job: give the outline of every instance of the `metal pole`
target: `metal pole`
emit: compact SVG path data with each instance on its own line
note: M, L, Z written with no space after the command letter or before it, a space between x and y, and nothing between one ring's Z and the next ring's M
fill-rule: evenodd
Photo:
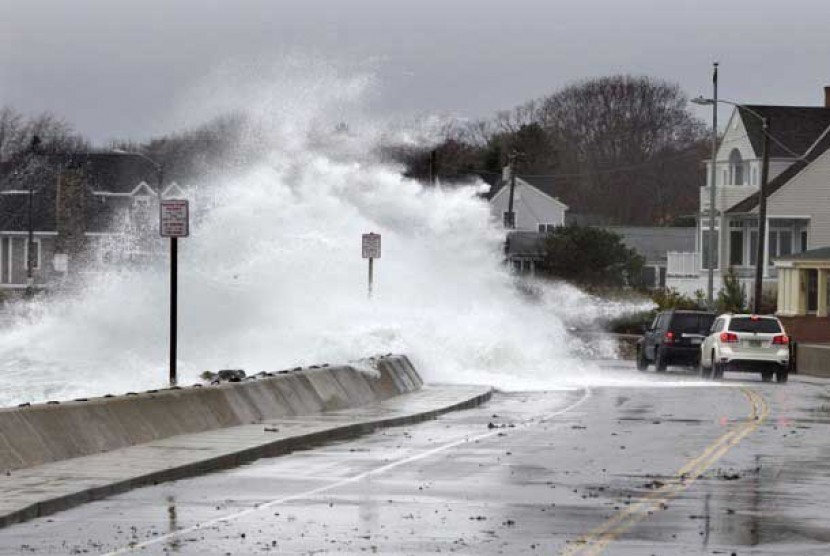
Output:
M769 118L765 117L762 119L763 125L762 127L764 136L762 145L762 162L761 181L759 193L759 215L758 236L755 275L753 312L757 314L761 312L761 304L763 289L763 278L765 262L765 247L768 179L769 164L770 122Z
M33 253L34 249L34 228L33 215L34 185L33 181L30 177L29 181L28 200L28 242L26 250L27 280L27 293L31 294L34 283L33 265L34 261ZM38 135L32 137L30 149L30 157L34 157L38 152L41 141Z
M28 203L28 242L26 250L27 264L27 289L31 289L34 285L33 266L34 235L33 222L33 200L34 192L32 180L29 180Z
M170 296L170 343L169 366L169 378L170 386L175 386L177 383L176 360L177 350L177 237L171 237L171 249Z
M371 299L373 291L373 263L374 259L370 257L368 260L368 298Z
M710 205L709 209L710 213L708 247L708 259L707 263L708 269L707 296L707 302L709 310L715 310L714 295L714 270L717 253L717 244L715 236L716 206L716 188L717 170L716 165L718 136L717 123L718 97L717 81L718 79L718 62L713 62L713 104L712 153L710 179Z

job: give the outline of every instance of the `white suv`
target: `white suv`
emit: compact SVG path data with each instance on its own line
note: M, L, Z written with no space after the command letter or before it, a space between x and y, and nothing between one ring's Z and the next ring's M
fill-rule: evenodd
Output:
M774 375L778 382L786 382L788 377L789 363L789 339L781 323L776 317L768 315L724 314L716 318L708 335L701 345L700 371L703 377L721 378L725 370L738 371L760 372L763 380L769 383Z

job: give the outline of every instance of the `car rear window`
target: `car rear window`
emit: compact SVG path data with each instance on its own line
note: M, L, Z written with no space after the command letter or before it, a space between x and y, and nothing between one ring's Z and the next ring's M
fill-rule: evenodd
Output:
M759 318L753 319L749 317L739 317L731 319L729 326L729 330L735 332L766 333L781 333L781 328L777 320L770 318Z
M670 329L674 332L681 333L707 334L715 318L715 315L699 314L681 314L675 314L671 322Z

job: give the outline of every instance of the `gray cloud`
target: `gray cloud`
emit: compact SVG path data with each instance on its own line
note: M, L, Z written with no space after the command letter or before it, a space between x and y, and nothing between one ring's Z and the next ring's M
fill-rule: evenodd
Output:
M575 79L616 72L648 74L679 82L689 94L709 93L711 60L722 62L722 95L743 101L788 104L819 104L822 86L830 83L828 71L830 4L823 0L796 0L785 3L775 0L584 0L580 1L520 0L505 2L462 0L381 1L371 0L143 0L0 0L0 102L28 112L48 110L63 116L96 141L127 137L140 138L169 131L182 123L177 117L194 89L204 94L204 88L223 66L281 59L288 52L328 59L348 71L372 70L378 88L370 103L380 115L445 112L474 117L483 116L550 92Z

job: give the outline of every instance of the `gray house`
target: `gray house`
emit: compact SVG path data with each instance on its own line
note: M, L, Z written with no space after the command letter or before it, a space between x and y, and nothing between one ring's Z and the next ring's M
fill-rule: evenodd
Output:
M140 260L154 250L157 243L157 214L159 197L181 196L185 193L176 183L164 184L163 191L158 191L158 168L139 156L117 153L75 153L31 156L2 166L0 176L0 290L24 290L29 287L44 289L59 283L76 271L93 271L109 264ZM31 278L28 269L30 255L32 264Z
M604 228L621 236L624 244L635 251L645 259L645 266L642 282L645 287L654 288L661 288L666 286L667 260L669 252L693 250L695 245L696 228L692 227L624 227L610 226Z

